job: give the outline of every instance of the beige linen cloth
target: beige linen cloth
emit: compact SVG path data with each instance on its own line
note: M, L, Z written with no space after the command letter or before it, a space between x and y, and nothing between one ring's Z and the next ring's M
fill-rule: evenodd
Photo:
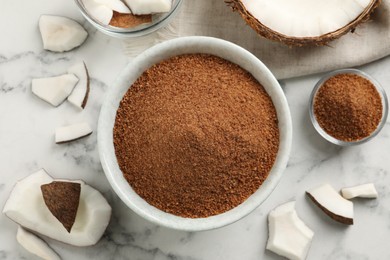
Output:
M210 36L228 40L241 46L253 53L271 70L278 79L282 79L300 76L342 68L358 66L382 58L390 53L390 0L384 0L371 17L371 20L357 27L354 33L349 33L334 41L330 42L327 46L297 47L289 47L277 42L273 42L259 36L246 24L238 13L234 12L221 0L185 0L178 14L173 20L171 25L145 38L150 43L146 44L140 39L139 46L145 47L167 39L183 36L197 35ZM134 40L125 42L125 51L129 56L133 56L141 51Z

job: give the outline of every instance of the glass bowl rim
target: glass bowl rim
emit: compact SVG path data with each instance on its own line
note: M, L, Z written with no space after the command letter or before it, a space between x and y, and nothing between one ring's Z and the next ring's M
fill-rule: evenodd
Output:
M317 82L312 91L310 96L309 111L310 118L313 125L316 130L323 138L332 143L341 146L352 146L361 144L367 142L376 136L382 129L386 123L388 115L388 102L387 95L384 89L378 81L368 74L360 70L352 68L345 69L340 69L332 71L326 74ZM318 91L324 83L330 78L340 74L353 74L361 76L369 80L375 87L379 94L381 98L382 104L382 117L380 122L375 130L368 136L364 138L354 141L346 141L340 140L332 136L325 131L319 124L316 118L314 111L314 103L316 95Z
M103 24L98 21L88 13L85 7L84 8L83 0L75 0L75 2L82 15L94 26L98 29L107 33L113 36L128 36L134 34L138 35L139 34L146 34L154 31L162 27L172 18L174 14L176 14L183 1L184 0L172 0L176 2L174 2L172 7L170 11L166 13L166 15L160 20L154 23L149 24L139 27L137 25L136 29L128 28L121 28Z

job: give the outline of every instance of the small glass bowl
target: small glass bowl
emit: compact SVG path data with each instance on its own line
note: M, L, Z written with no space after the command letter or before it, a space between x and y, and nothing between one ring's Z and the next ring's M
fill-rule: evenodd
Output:
M370 140L376 136L381 130L385 124L387 119L388 113L388 103L387 96L385 91L379 83L373 78L369 75L359 70L355 69L339 69L331 72L327 74L318 81L313 90L310 97L309 112L312 124L319 134L328 141L334 144L341 146L351 146L361 144L366 142ZM382 117L380 122L375 130L368 136L364 138L354 141L345 141L337 139L326 132L319 124L314 113L314 102L318 91L321 87L325 81L334 76L339 74L353 74L361 76L369 80L375 87L379 94L381 98L382 104Z
M103 33L110 36L118 38L131 38L143 36L151 33L167 25L171 20L177 13L183 1L184 0L172 0L172 7L170 11L166 13L157 14L153 14L152 22L147 24L141 25L131 28L121 28L102 24L89 14L84 5L82 0L74 0L81 13L85 18L89 22L97 29Z

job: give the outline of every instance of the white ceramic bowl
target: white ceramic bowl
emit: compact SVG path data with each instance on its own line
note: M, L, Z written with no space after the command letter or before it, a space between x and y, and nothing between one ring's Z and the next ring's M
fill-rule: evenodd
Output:
M282 175L288 161L291 146L292 132L292 126L290 113L286 98L279 84L273 75L264 64L248 51L232 43L215 38L194 36L175 39L158 44L141 54L126 66L117 79L107 92L101 111L98 126L98 143L101 162L107 178L113 189L126 205L140 216L159 225L179 230L192 231L208 230L221 227L232 223L247 215L259 206L273 191ZM166 213L150 205L137 194L132 189L123 176L116 159L113 142L113 129L117 110L122 97L133 83L143 72L154 64L173 56L188 53L204 53L216 55L237 64L252 74L263 86L272 99L276 109L279 122L280 138L280 146L275 163L267 179L253 195L240 205L222 214L204 218L190 219Z

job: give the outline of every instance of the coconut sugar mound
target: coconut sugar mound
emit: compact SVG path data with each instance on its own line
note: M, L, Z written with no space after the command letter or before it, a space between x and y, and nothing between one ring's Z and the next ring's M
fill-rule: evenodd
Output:
M142 15L124 14L113 11L113 16L109 24L110 25L115 27L124 28L130 28L138 26L144 24L151 23L152 21L152 15Z
M376 129L381 121L383 110L381 96L371 81L361 76L354 74L339 74L328 79L319 89L314 100L314 113L319 124L327 133L337 139L345 141L358 141L371 135Z
M279 146L279 132L276 111L271 99L264 89L252 75L235 64L215 56L203 54L188 54L171 58L153 66L142 74L125 94L118 109L114 129L114 143L117 159L124 176L135 192L150 204L168 213L189 218L202 218L226 212L242 203L257 190L267 177L275 161Z

